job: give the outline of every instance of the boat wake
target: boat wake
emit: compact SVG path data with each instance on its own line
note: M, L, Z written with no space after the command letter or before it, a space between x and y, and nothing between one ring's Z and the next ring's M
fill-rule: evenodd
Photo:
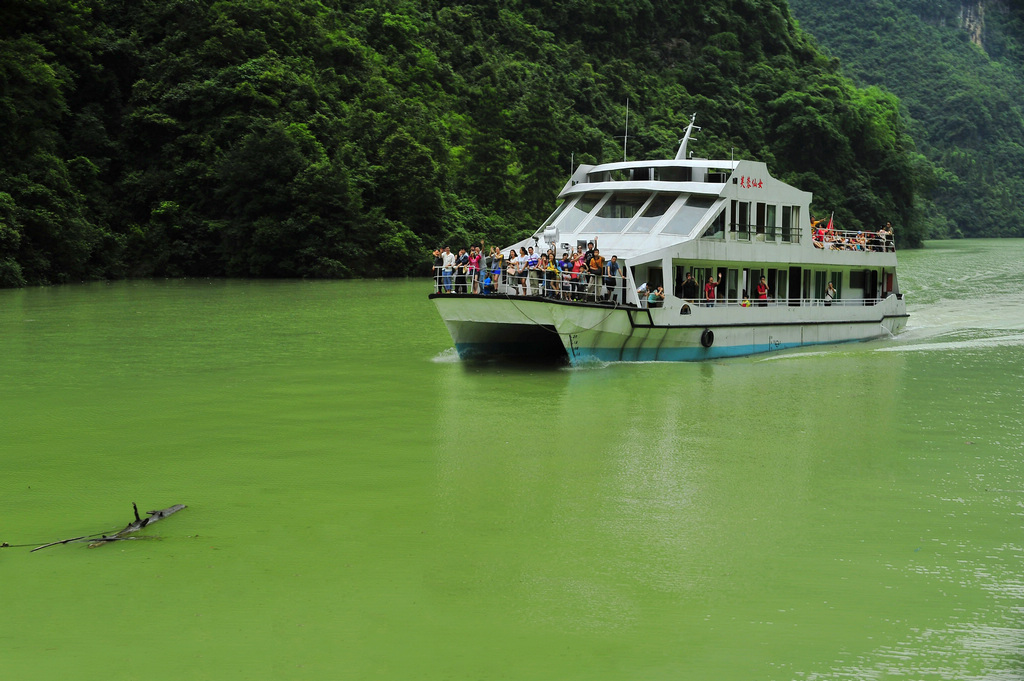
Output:
M892 343L875 349L880 352L905 352L939 350L957 350L1024 345L1024 295L985 295L966 299L945 299L910 309L910 322L904 332L894 338Z
M432 362L440 364L449 364L458 363L460 360L458 353L455 347L450 347L440 353L431 359Z
M1024 333L1005 335L983 338L971 338L960 340L917 343L904 345L896 345L888 347L876 348L875 352L905 352L959 350L980 348L1018 346L1024 346Z

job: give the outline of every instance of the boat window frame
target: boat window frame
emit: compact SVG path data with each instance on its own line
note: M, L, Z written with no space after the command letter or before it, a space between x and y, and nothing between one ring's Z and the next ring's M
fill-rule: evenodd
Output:
M728 206L728 202L722 200L721 209L708 223L698 238L716 239L725 240L726 236L726 229L728 222L726 212Z
M580 220L574 227L568 228L563 224L565 221L565 216L572 216L571 212L567 210L563 212L563 218L549 225L558 229L560 234L578 234L589 221L594 213L599 210L611 192L587 191L575 197L571 204L572 208L583 211L578 207L581 202L589 197L596 195L600 197L591 208Z
M650 203L655 193L649 190L621 190L609 193L601 206L593 211L588 221L588 231L595 234L621 234L627 231L631 225ZM636 195L646 195L640 203L634 214L628 218L605 217L600 214L613 204L623 205L629 203L617 201L619 197L633 196ZM618 229L604 228L613 226L613 221L624 221ZM601 224L602 230L595 229L596 224ZM609 223L598 223L600 219Z
M557 221L560 216L573 201L571 200L564 200L558 205L541 226L540 231L542 231L548 227L552 226Z
M658 230L658 234L675 237L684 237L690 235L703 223L708 223L718 217L716 212L715 218L707 219L721 199L719 195L693 192L687 192L681 205L677 200L678 207L672 213L671 218L665 221ZM703 211L696 219L689 223L689 228L685 231L668 230L686 207L692 207ZM705 201L710 203L705 207L697 205L696 201Z
M648 200L622 233L641 234L645 234L649 235L655 233L667 216L673 214L673 207L679 203L680 197L686 196L686 193L665 191L656 191L652 193ZM661 214L656 216L651 216L652 222L640 222L647 219L646 213L660 197L668 197L672 199ZM637 227L641 224L650 224L650 226L646 231Z

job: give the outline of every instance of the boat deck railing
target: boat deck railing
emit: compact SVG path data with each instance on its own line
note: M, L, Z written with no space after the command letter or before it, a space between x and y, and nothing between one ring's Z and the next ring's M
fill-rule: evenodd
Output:
M885 233L839 230L827 230L819 229L812 232L814 247L829 250L861 251L878 252L895 252L895 245L891 234Z
M812 242L815 247L830 250L839 250L873 252L895 252L895 245L891 233L864 232L860 231L812 229ZM727 231L724 226L715 231L706 232L702 238L724 240L745 243L799 244L801 240L800 230L786 227L770 227L761 225L736 223L729 226Z
M446 272L441 268L435 268L435 292L484 295L509 295L543 297L570 302L626 302L626 281L624 277L596 276L589 274L537 269L511 275L506 270L486 271L470 270L464 273L455 271Z
M767 300L747 299L743 300L719 298L711 305L705 300L684 300L683 304L698 308L709 307L749 308L768 307L859 307L876 305L882 302L884 298L852 298L834 298L830 300L822 298L796 298L792 299L782 298L771 298Z
M636 291L634 296L628 296L625 278L597 277L584 273L571 273L547 270L532 270L520 275L510 275L506 272L484 272L482 279L475 270L460 274L453 272L447 273L441 268L435 268L434 292L467 295L537 297L567 302L625 304L631 299L638 300L641 308L664 307L664 302L648 302L649 290ZM832 306L839 307L876 305L885 298L846 297L822 298L770 298L766 300L718 297L713 304L706 300L681 300L683 305L700 308L721 307L785 307ZM674 298L670 300L673 306L679 303L680 299Z

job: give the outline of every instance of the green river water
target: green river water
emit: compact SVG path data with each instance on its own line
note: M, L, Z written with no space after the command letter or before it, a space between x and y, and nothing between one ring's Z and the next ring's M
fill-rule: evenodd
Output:
M4 679L144 680L327 679L707 679L1017 679L1024 675L1024 408L1024 241L957 241L900 254L901 279L912 315L907 331L893 339L707 363L596 365L573 369L460 363L428 296L429 280L332 282L148 281L0 291L0 540L15 546L0 549L0 673ZM119 529L132 520L132 501L143 511L183 503L189 508L139 533L159 539L117 542L94 548L75 542L30 553L31 545Z

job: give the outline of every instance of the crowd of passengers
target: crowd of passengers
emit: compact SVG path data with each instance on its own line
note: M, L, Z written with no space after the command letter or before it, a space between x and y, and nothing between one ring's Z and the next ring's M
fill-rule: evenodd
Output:
M542 253L533 247L524 247L504 253L497 247L486 248L482 239L479 246L460 248L456 255L448 245L433 251L436 293L486 295L498 293L527 296L541 296L568 301L609 301L624 302L624 270L615 254L606 260L592 241L588 243L586 250L564 250L558 258L553 247Z
M888 252L895 251L892 226L890 221L877 232L844 232L834 230L830 219L828 226L822 227L823 219L815 220L812 215L811 219L813 243L816 248L838 250Z

